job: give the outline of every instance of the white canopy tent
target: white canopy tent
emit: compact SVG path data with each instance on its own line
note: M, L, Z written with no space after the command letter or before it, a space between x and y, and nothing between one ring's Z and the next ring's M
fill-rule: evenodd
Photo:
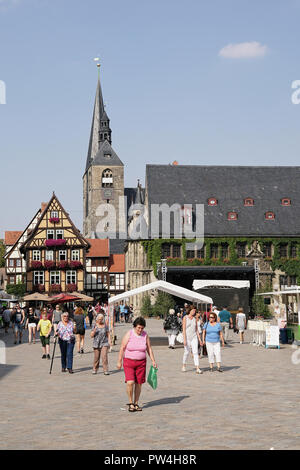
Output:
M140 287L109 298L108 303L111 304L121 301L135 295L140 294L147 291L157 289L168 293L177 297L183 298L186 300L200 304L213 304L213 300L209 297L188 289L175 285L165 281L159 280Z
M298 320L298 324L300 328L300 287L293 287L293 288L281 290L282 291L275 291L262 293L257 295L266 297L271 296L278 296L285 295L287 296L292 295L296 296L297 302Z
M193 289L197 290L200 289L212 287L239 288L237 289L244 288L250 288L250 281L228 280L208 280L203 279L199 280L194 280L193 283Z

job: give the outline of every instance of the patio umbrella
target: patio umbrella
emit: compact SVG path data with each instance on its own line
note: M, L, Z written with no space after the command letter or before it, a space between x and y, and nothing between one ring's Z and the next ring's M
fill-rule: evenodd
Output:
M28 295L24 297L23 298L24 301L50 301L51 299L51 298L44 294L38 293L35 293Z
M62 293L56 296L52 297L51 297L49 301L52 303L56 302L57 303L61 303L70 302L78 300L78 299L79 298L72 294L66 294Z
M73 292L72 295L75 295L78 299L79 300L85 301L88 302L94 301L94 298L78 292Z

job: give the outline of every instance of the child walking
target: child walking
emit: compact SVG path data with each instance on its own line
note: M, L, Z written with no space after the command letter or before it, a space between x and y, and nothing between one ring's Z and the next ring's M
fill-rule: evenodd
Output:
M37 331L40 331L40 339L42 344L42 348L43 354L42 359L50 359L50 334L52 329L52 325L51 321L47 319L47 312L43 311L42 315L42 319L39 322L37 327Z

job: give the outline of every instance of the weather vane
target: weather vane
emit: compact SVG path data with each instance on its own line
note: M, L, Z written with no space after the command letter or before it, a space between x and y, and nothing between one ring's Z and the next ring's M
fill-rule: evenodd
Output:
M95 60L93 61L97 62L98 73L100 77L100 65L101 67L100 62L100 58L97 57L93 59Z

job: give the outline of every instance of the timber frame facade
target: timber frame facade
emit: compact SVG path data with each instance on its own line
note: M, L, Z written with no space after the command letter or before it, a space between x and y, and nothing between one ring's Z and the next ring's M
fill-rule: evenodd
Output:
M27 239L20 248L21 253L23 254L26 261L26 293L39 292L52 295L63 292L84 291L86 252L90 246L73 223L54 193L52 197L42 213L38 222Z

